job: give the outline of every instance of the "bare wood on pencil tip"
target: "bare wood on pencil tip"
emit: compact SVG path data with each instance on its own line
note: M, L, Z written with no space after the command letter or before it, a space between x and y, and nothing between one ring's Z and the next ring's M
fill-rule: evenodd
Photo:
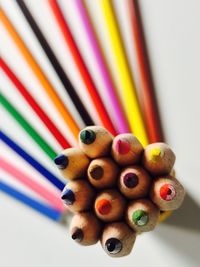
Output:
M95 195L95 191L94 190L89 183L85 180L74 180L76 181L71 181L67 184L63 190L61 199L62 198L65 204L67 204L68 209L73 212L77 212L84 211L91 209Z
M143 151L143 147L139 140L133 134L129 133L124 133L126 134L120 134L115 137L112 144L111 152L112 156L116 162L120 165L124 166L126 165L130 165L138 163L141 157Z
M131 251L133 247L136 237L136 236L135 232L131 229L123 222L114 222L116 223L111 223L107 224L103 230L102 236L101 239L101 244L104 250L109 256L114 257L120 257L127 256Z
M71 222L70 228L70 232L72 239L82 245L86 246L93 245L98 242L101 232L102 226L100 222L96 217L96 216L89 212L82 212L74 215Z
M77 148L69 148L65 150L54 159L54 161L60 172L63 177L67 179L72 180L79 178L81 178L85 175L86 175L87 168L90 162L89 158L87 157L81 149Z
M117 180L117 176L119 171L119 169L117 165L111 158L107 157L102 157L104 158L99 158L92 160L88 168L87 174L88 172L88 178L91 184L95 187L99 189L108 188L112 187L116 184Z
M146 197L149 191L152 180L148 173L140 166L138 166L134 165L134 166L127 167L122 170L118 181L118 185L119 189L123 195L130 199L135 199L143 197Z
M154 204L148 199L136 199L138 200L134 200L129 203L128 208L126 212L126 221L130 227L139 233L144 232L152 231L155 227L157 225L160 213L160 211L155 204Z
M151 189L150 196L153 202L163 211L174 210L178 209L181 205L184 199L185 195L185 191L183 187L177 179L169 175L167 176L162 176L157 178L153 180L152 188Z
M79 146L88 157L93 158L99 157L106 156L110 154L110 150L113 138L112 134L107 131L104 127L98 126L88 126L81 131L79 135Z
M100 192L97 196L95 200L94 206L95 212L98 218L99 218L103 221L108 222L119 220L123 217L125 211L126 203L125 199L124 198L118 191L111 189L107 190L105 190Z

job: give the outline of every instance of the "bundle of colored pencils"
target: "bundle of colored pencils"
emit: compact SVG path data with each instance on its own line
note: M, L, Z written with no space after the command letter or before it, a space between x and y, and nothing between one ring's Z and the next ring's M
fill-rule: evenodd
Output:
M130 35L134 43L133 49L137 64L137 73L139 84L137 89L134 81L133 72L130 66L129 59L116 10L115 1L99 0L94 1L96 7L100 13L105 25L105 31L108 37L113 60L117 75L117 83L102 45L104 41L100 36L87 1L79 0L69 1L63 4L58 0L51 0L41 3L52 20L48 22L54 25L54 29L50 29L54 37L58 35L71 59L72 64L76 70L77 75L74 79L66 69L65 64L70 65L59 56L52 44L50 36L45 33L31 7L25 0L18 0L14 1L4 1L0 14L1 21L5 38L4 49L0 63L3 71L1 101L5 116L10 116L14 121L15 127L7 125L8 119L4 123L0 135L3 142L4 157L0 158L0 165L3 170L0 182L0 190L44 215L59 222L65 213L65 208L60 198L60 193L64 188L66 181L55 172L52 161L61 150L69 148L76 144L79 132L83 127L93 125L102 125L113 135L132 132L139 140L144 147L151 143L164 141L146 46L140 13L139 6L136 0L121 1L127 12L126 19L130 26ZM85 55L84 50L71 24L71 18L66 10L69 9L68 4L73 11L88 47L89 54ZM35 51L22 29L25 24L31 37L39 48ZM20 11L18 19L24 23L19 23L9 13L10 5ZM94 77L92 65L87 61L87 57L91 57L98 77ZM16 54L16 58L11 56L10 44ZM49 61L50 71L41 63ZM41 154L44 160L37 156L37 150ZM76 88L79 81L83 88ZM27 141L20 138L22 132ZM15 62L19 56L19 65ZM52 70L55 78L51 77ZM40 122L35 123L34 118Z

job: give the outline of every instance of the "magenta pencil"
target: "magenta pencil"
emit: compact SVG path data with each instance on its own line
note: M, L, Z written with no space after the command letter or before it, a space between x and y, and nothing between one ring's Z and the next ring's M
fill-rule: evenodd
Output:
M75 0L73 3L78 11L79 15L84 26L85 33L89 41L89 42L93 56L94 56L98 66L98 70L101 75L103 79L104 84L109 101L112 106L114 110L113 114L115 117L115 121L117 125L118 132L121 133L125 133L130 131L129 128L127 120L123 111L121 108L121 104L116 93L112 79L110 76L108 68L103 55L95 33L90 18L82 0Z
M9 174L18 181L26 186L39 195L44 199L54 208L59 211L63 212L64 210L64 206L60 198L59 193L58 194L54 193L47 189L36 181L34 181L34 179L7 161L5 159L1 158L0 161L0 166L3 170Z

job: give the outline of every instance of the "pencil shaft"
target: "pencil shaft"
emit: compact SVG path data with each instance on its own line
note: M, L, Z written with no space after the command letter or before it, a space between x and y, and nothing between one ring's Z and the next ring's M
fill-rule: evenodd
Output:
M11 104L5 96L1 93L0 96L0 101L2 105L10 114L19 124L28 134L34 141L42 150L50 159L54 159L55 158L57 154L56 152L44 139L29 123L23 116L23 115L19 113L15 107Z
M79 132L79 128L77 124L69 112L66 108L62 101L57 94L47 78L42 70L39 65L34 58L31 53L28 49L20 36L17 32L12 24L2 9L0 11L0 18L3 24L13 40L15 44L18 48L29 66L43 87L45 91L57 109L61 116L64 120L66 125L70 129L73 134L76 139L77 137Z
M117 125L118 131L120 133L129 132L129 127L125 116L122 109L121 108L121 104L116 93L116 91L106 63L99 44L94 31L93 27L86 9L82 1L80 0L75 0L74 2L75 6L77 9L81 20L84 27L85 33L89 42L91 49L91 51L97 63L99 73L100 73L103 79L103 82L106 89L106 95L107 95L112 108L113 108L113 114L115 117L115 121Z
M136 0L129 0L127 3L128 9L130 13L130 17L132 26L132 31L134 39L136 51L136 57L137 59L140 78L140 82L142 97L142 103L144 111L144 117L146 122L149 139L150 143L156 142L163 141L163 134L157 105L156 100L153 82L151 73L149 60L147 52L141 18L138 1Z
M58 178L47 169L34 158L30 155L23 149L11 139L2 131L0 131L0 139L16 153L21 157L29 164L35 169L50 182L56 187L61 190L64 188L65 184Z
M0 191L1 191L7 194L17 200L28 206L42 214L55 221L59 221L60 219L62 214L58 211L57 210L46 205L32 198L27 196L27 195L13 188L7 184L1 181L0 182Z
M57 1L55 0L49 0L48 2L50 7L51 7L53 13L62 33L65 40L65 42L71 53L80 73L85 85L92 100L96 108L96 109L104 127L108 129L112 134L116 135L116 130L111 119L110 118L102 100L96 88L93 80L80 53L74 39L61 10Z
M35 112L45 125L49 131L50 131L57 141L62 147L63 148L69 148L70 146L67 140L66 139L58 129L53 122L48 116L45 112L40 106L37 102L31 95L25 87L17 77L12 71L2 58L0 60L0 65L3 70L5 73L15 86L16 88L27 102L34 112Z
M27 174L13 165L9 163L9 162L2 158L0 160L0 167L18 181L26 186L36 193L48 202L50 206L51 206L59 211L63 212L64 211L64 207L60 198L59 194L54 193L49 190L44 186L36 181L31 177Z
M69 95L79 114L86 125L90 125L94 124L93 120L92 119L84 105L73 87L73 86L67 76L58 60L49 44L43 34L32 15L30 11L23 0L16 0L17 3L30 26L36 37L41 46L48 58L65 89Z
M125 107L131 128L134 133L139 139L143 145L148 145L148 140L146 131L142 115L137 97L136 90L131 74L130 70L125 51L122 40L113 8L111 1L104 0L100 0L100 6L102 10L107 27L108 32L110 37L110 41L113 51L113 53L117 69L118 69L118 74L120 81L121 87L124 93Z

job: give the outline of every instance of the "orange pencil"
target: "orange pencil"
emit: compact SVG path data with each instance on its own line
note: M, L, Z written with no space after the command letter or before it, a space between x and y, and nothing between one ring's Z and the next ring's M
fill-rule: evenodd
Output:
M55 105L61 116L64 120L67 126L73 134L75 138L78 138L79 128L77 124L69 112L66 108L62 101L57 94L46 76L28 49L20 36L15 29L11 22L6 15L2 9L0 11L0 18L4 26L23 56L27 63L30 67L33 72L40 82L44 89L47 94L53 103Z
M117 221L115 220L120 220L123 216L125 209L125 205L126 205L124 197L117 191L115 190L104 190L98 195L95 201L94 207L97 217L103 221L108 222Z

